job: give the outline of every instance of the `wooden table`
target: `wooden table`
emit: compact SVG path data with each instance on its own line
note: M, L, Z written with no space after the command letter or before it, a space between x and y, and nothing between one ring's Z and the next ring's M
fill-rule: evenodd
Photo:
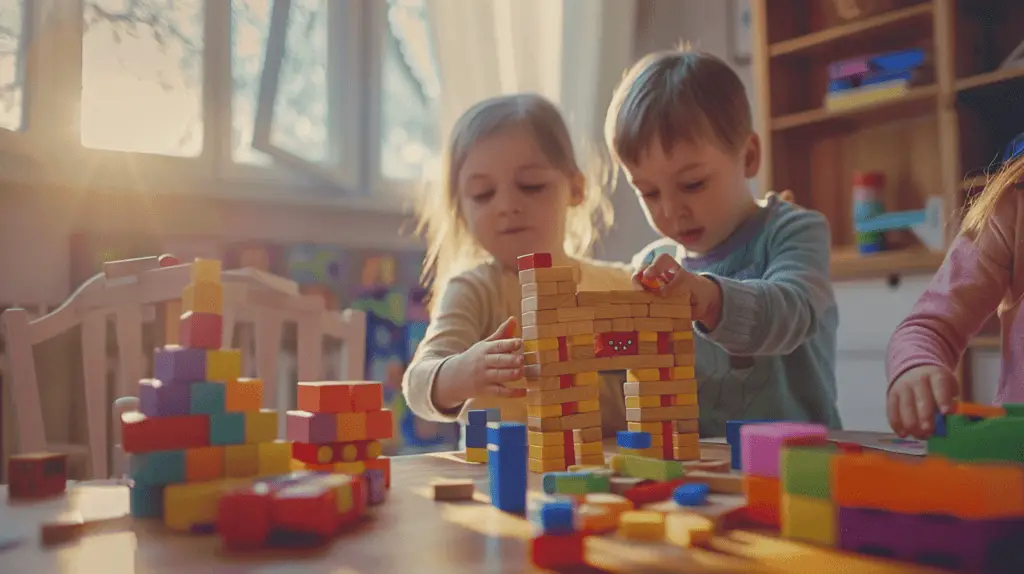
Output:
M487 465L466 463L457 452L394 457L392 461L392 485L387 502L370 509L370 518L319 551L267 550L248 555L223 553L217 535L186 535L165 530L159 521L135 521L128 529L92 535L60 547L44 548L39 543L39 525L78 505L125 511L128 506L128 489L122 486L75 486L62 499L32 504L0 504L0 536L15 530L28 538L16 547L0 551L0 573L36 573L89 574L209 573L226 574L238 572L364 574L381 572L402 574L531 572L527 546L535 527L523 518L502 513L488 503ZM627 541L612 535L587 538L587 560L605 570L619 572L755 572L790 573L855 572L859 573L936 572L907 565L843 555L759 534L736 532L716 538L712 550L684 549L664 544ZM477 500L462 502L435 502L428 484L434 477L473 478L477 483ZM705 457L727 456L727 446L704 445ZM531 502L540 498L540 476L531 474ZM730 499L742 505L742 496Z

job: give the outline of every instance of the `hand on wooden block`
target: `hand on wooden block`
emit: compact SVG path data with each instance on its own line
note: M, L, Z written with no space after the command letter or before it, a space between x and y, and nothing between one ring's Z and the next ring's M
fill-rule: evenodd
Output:
M711 331L716 327L720 319L722 293L718 283L704 276L691 273L683 268L670 254L662 253L649 265L640 267L633 276L634 285L644 290L656 293L666 297L689 295L693 320L701 322Z

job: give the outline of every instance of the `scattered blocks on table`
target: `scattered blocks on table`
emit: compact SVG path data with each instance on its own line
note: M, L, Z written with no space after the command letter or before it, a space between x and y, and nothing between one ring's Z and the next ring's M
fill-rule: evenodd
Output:
M8 495L11 500L44 498L56 496L65 492L67 479L67 455L60 453L38 452L36 453L14 454L9 457L7 468L8 486Z
M709 545L714 535L715 527L711 519L690 512L673 512L665 515L665 538L670 543L685 547L703 547Z
M661 512L641 510L630 510L621 513L619 517L619 527L617 532L619 536L629 539L647 541L659 541L665 537L665 515Z
M487 463L487 423L500 421L500 409L492 409L484 409L472 410L468 412L467 424L465 428L465 458L466 462Z
M681 506L699 506L706 503L709 492L709 488L707 484L701 483L687 483L676 488L673 494L674 501Z
M530 548L531 561L540 568L561 568L584 565L584 533L577 529L576 520L576 511L571 501L557 500L544 503L538 515L541 533L532 540Z
M433 490L434 499L440 501L455 501L472 500L475 490L475 483L470 479L437 479L431 482L431 486Z
M794 422L773 422L769 423L747 424L740 427L742 467L745 473L745 491L748 501L748 515L754 521L773 526L779 525L779 517L781 490L779 471L779 464L783 447L789 444L825 444L827 440L827 427L819 424Z
M488 424L488 470L491 501L492 505L506 512L521 514L525 512L526 506L527 478L527 447L526 426L520 423L502 422L493 422Z
M611 466L614 471L624 476L657 481L666 481L681 477L685 474L685 469L679 461L642 457L632 455L616 454L611 459Z
M555 472L547 473L543 476L542 483L544 492L548 494L582 494L604 492L610 492L610 477L606 474L582 471L584 472Z
M539 512L539 518L541 529L544 534L569 534L575 531L575 511L572 503L567 500L557 500L544 503Z

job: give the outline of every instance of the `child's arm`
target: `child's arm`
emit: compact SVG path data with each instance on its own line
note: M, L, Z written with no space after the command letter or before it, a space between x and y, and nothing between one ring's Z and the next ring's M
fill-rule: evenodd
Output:
M721 289L721 303L718 323L710 330L697 322L696 330L734 355L784 355L792 352L815 333L818 316L834 305L834 296L829 277L830 233L827 222L821 214L813 211L795 210L781 216L768 243L768 264L762 279L738 280L707 274Z
M889 343L886 373L890 385L904 373L916 366L933 365L953 371L967 346L968 341L995 310L1010 285L1013 253L1006 235L999 227L989 226L975 241L961 235L955 240L944 262L908 316L896 329Z

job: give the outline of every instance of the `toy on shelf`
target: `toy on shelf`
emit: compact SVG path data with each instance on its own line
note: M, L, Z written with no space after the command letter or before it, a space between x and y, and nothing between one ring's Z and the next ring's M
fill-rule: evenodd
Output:
M8 496L9 500L36 499L56 496L65 493L67 478L67 454L40 452L11 455L8 461Z
M500 422L500 409L491 409L469 410L467 424L465 430L465 461L475 463L488 463L488 424L492 422Z
M944 203L941 197L933 196L928 198L924 210L883 213L855 220L855 229L858 234L881 233L887 231L910 229L930 251L940 252L945 250L944 241L944 235L946 224L943 208Z
M668 298L640 291L578 292L572 266L553 266L551 254L535 253L519 257L518 264L522 295L522 335L526 360L527 406L530 451L529 468L536 473L565 470L572 465L604 465L599 394L599 371L626 370L628 382L624 385L628 430L651 434L650 448L658 449L660 459L699 460L696 382L694 378L694 346L688 293Z

